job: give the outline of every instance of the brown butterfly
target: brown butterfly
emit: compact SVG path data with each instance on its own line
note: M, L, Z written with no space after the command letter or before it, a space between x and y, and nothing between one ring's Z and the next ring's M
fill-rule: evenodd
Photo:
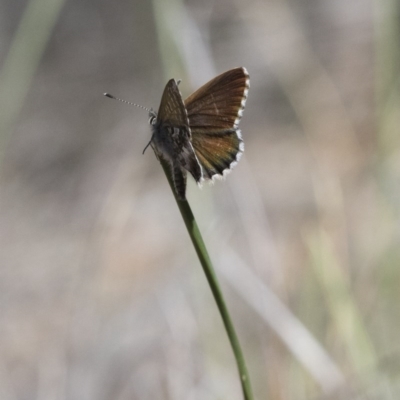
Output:
M180 199L185 200L186 184L186 171L190 172L197 183L201 183L202 180L222 176L236 164L244 150L244 145L238 125L243 113L249 89L249 76L245 68L240 67L225 72L208 82L183 101L176 81L172 78L167 84L163 93L158 113L150 110L149 121L152 127L152 137L150 143L157 155L169 162L177 195Z
M179 199L185 200L187 171L191 173L196 182L200 184L203 179L212 179L223 176L237 164L244 149L244 145L238 125L242 116L249 89L249 76L246 68L240 67L225 72L211 80L196 91L184 101L178 88L179 83L172 79L167 83L162 96L158 113L149 109L149 119L152 129L152 136L143 153L150 144L157 155L167 161L170 165L176 193ZM104 94L109 97L116 98L112 95Z

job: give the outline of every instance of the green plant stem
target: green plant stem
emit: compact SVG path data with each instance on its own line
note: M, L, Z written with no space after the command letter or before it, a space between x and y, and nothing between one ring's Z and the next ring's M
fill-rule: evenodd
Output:
M230 316L219 285L218 280L197 224L189 204L186 200L182 201L177 198L174 187L168 164L160 158L160 162L163 168L173 193L191 239L213 294L219 310L233 350L239 372L243 392L245 400L253 400L253 396L248 373L244 358L235 329Z

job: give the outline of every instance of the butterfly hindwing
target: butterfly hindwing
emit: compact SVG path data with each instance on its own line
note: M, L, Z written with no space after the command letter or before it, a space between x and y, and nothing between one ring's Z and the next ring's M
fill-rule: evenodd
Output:
M192 142L195 152L203 170L203 177L206 179L211 179L215 175L223 175L224 171L228 170L234 166L234 163L238 161L243 150L243 142L238 135L238 131L233 129L222 132L218 132L213 134L202 134L198 135L194 134L192 137Z

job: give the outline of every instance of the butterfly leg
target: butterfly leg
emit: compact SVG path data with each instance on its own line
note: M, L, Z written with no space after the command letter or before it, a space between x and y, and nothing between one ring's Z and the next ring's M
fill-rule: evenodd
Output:
M144 154L146 150L151 144L154 138L155 134L156 133L153 133L150 140L146 146L145 147L142 153L143 154Z

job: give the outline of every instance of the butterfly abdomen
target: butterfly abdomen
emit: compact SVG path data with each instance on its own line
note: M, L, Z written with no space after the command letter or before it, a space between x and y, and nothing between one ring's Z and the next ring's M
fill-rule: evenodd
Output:
M152 143L157 155L161 157L169 163L172 172L175 188L178 195L181 199L185 198L184 194L186 189L186 171L189 171L197 182L200 182L203 176L201 168L193 149L190 139L191 135L189 126L173 126L167 122L159 121L152 124L153 136Z

